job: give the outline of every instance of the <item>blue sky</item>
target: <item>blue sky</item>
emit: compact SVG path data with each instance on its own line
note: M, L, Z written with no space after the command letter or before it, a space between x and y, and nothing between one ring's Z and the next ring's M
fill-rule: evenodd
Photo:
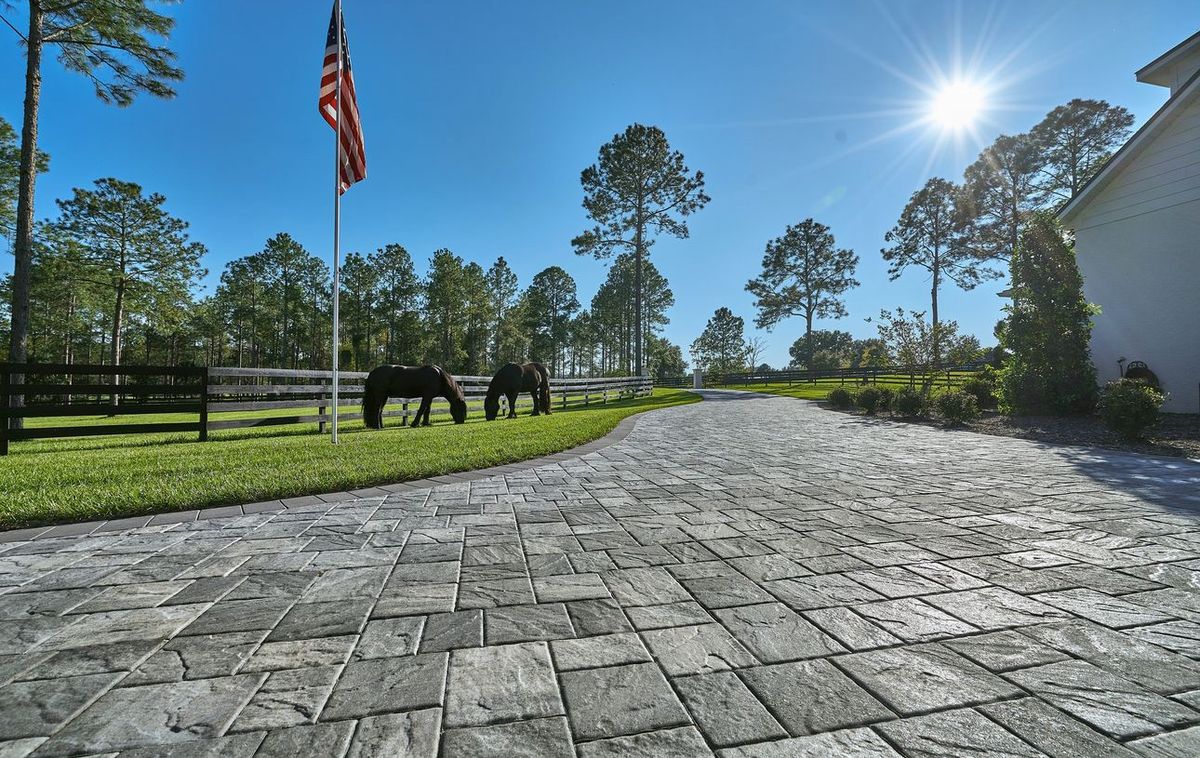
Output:
M1185 2L750 2L614 0L606 3L344 1L367 146L369 177L345 194L342 249L368 251L391 241L406 245L422 269L433 250L443 246L484 265L504 254L526 285L538 270L557 263L573 274L586 304L604 276L606 263L573 255L568 240L586 227L578 172L596 159L598 147L633 121L659 125L692 168L704 170L712 202L691 221L691 239L659 241L652 255L677 294L666 336L687 348L717 307L729 306L752 326L754 311L744 283L757 274L765 242L809 215L831 227L839 243L860 253L859 288L848 296L849 318L820 325L874 337L874 328L862 320L885 307L927 308L929 286L916 271L890 283L878 251L909 195L933 175L959 180L963 168L998 134L1028 130L1049 109L1074 97L1102 98L1131 109L1140 125L1166 99L1165 89L1135 83L1132 72L1200 28L1200 4ZM172 42L188 75L174 101L139 100L126 110L96 102L85 80L46 62L40 144L52 155L52 170L38 181L38 217L54 214L53 200L102 176L118 176L167 195L171 212L191 222L193 236L207 245L211 284L227 261L260 249L267 236L287 230L317 255L330 255L332 136L316 110L317 85L330 4L327 0L189 0L171 10L179 20ZM988 104L974 130L948 135L921 121L938 81L957 77L987 82ZM988 345L1001 302L991 285L967 294L948 287L940 311ZM14 37L0 28L0 115L19 124L24 59ZM795 319L766 334L768 362L780 366L803 325Z

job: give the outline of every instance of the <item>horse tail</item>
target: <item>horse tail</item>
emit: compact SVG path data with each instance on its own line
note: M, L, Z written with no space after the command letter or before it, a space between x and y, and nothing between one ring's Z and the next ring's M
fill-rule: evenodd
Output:
M541 380L541 390L540 394L543 413L548 415L552 413L551 405L552 406L550 382L550 374L547 368L541 362L536 364Z
M364 385L364 392L362 404L364 425L369 428L376 429L381 428L381 411L387 400L386 380L382 378L378 368L369 373Z

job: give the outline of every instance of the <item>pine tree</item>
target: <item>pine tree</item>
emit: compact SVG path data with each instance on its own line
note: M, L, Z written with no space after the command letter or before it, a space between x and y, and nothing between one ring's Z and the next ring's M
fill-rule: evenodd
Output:
M881 251L884 260L890 263L888 272L890 280L895 280L910 266L929 271L931 283L931 314L933 341L933 360L935 365L940 362L938 294L944 280L950 280L964 290L972 289L984 280L998 276L997 272L984 266L985 256L969 244L972 237L970 218L964 211L961 190L950 182L939 178L932 178L924 187L913 194L894 228L887 233L885 240L893 245Z
M491 338L488 359L493 366L498 366L507 361L503 354L504 332L508 322L510 311L517 305L520 290L517 276L511 269L502 255L493 264L485 274L485 283L489 311L488 315Z
M1040 166L1037 145L1028 134L1014 135L1001 135L965 170L961 212L970 219L970 244L979 256L1001 262L1010 272L1021 229L1029 215L1035 210L1037 202L1035 180Z
M690 350L692 358L697 368L707 373L719 374L740 371L745 367L747 347L744 335L744 321L740 316L736 316L726 307L720 307L708 321L701 335L692 343Z
M82 261L111 287L113 297L110 348L110 364L121 366L123 329L129 298L147 297L154 292L186 291L205 274L200 261L205 251L202 244L188 240L186 222L171 216L162 208L167 199L159 194L143 195L140 185L109 178L96 181L94 190L74 189L72 199L57 201L62 214L56 225L60 233L78 245Z
M784 235L767 243L760 276L746 284L746 290L755 295L758 314L756 326L770 330L784 319L799 315L805 318L806 344L812 345L813 321L817 318L841 318L847 315L841 295L860 283L852 277L859 258L852 250L836 248L835 239L828 227L810 218L787 228ZM813 357L810 353L802 359L803 366L811 366Z
M383 358L386 364L411 364L420 360L420 346L423 340L420 332L421 284L416 274L411 256L403 246L398 244L387 244L369 256L369 261L378 279L379 288L378 299L379 315L383 322L385 344Z
M349 356L351 360L342 365L349 370L367 371L376 364L372 342L376 319L377 273L365 257L352 251L346 257L341 268L340 289L340 320L344 337L350 344Z
M575 280L559 266L551 266L535 275L526 293L527 310L526 315L533 337L533 359L549 364L552 375L559 376L562 366L562 350L566 346L571 316L580 308Z
M1111 105L1105 101L1076 98L1052 110L1031 132L1031 138L1039 157L1038 189L1042 192L1042 203L1056 208L1073 198L1129 136L1135 118L1126 108Z
M39 113L42 84L42 58L45 48L57 46L60 63L68 70L85 75L91 80L98 98L105 102L127 107L140 91L166 99L175 95L170 83L182 79L182 71L173 65L174 53L164 46L153 44L152 38L167 38L175 22L169 17L150 10L144 0L27 0L29 13L27 30L23 37L26 50L25 90L20 154L10 315L10 360L20 363L27 359L31 276L34 254L35 180L44 156L37 149Z
M583 206L596 225L571 241L578 254L606 258L620 251L630 251L634 257L634 373L641 375L643 367L643 264L656 233L687 239L686 217L703 207L710 199L704 192L703 172L689 172L681 152L671 150L664 133L656 127L634 124L600 148L599 161L582 172L581 181L585 194Z
M425 312L430 342L428 353L431 361L453 372L465 359L464 332L466 324L466 303L467 295L463 260L448 249L438 249L431 258L425 284Z

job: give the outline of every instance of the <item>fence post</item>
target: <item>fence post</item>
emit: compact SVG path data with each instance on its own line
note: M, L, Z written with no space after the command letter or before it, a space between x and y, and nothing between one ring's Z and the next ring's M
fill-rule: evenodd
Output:
M401 425L407 425L408 421L408 404L407 400L402 403L402 421Z
M562 395L562 408L564 411L567 407L567 398L569 389L569 385L564 385Z
M199 433L199 441L204 442L208 440L208 398L209 368L205 365L201 371L200 377L201 381L200 394Z
M325 401L326 395L324 391L326 385L323 379L321 380L318 393L318 404L317 408L319 417L325 415L327 408ZM322 435L325 431L325 422L322 420L318 420L318 433Z
M8 454L10 418L11 403L10 390L10 374L8 370L4 370L0 375L0 421L0 457Z

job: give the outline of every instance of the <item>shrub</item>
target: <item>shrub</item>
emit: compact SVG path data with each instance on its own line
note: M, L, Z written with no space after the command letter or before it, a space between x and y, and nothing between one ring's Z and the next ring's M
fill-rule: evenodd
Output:
M1023 415L1048 414L1053 415L1069 415L1090 413L1095 407L1097 396L1094 371L1082 371L1068 379L1060 374L1048 373L1014 354L999 373L998 393L1001 410L1008 414Z
M832 390L827 394L827 401L837 409L847 409L853 406L854 400L853 395L846 389L840 387Z
M941 393L935 398L935 405L939 413L949 425L959 425L977 418L980 414L977 400L975 395L961 390L954 390Z
M924 414L926 407L926 398L917 390L909 388L903 388L896 393L892 403L893 411L903 417L910 418L918 417Z
M980 409L987 409L994 408L996 404L995 385L992 381L981 377L973 377L962 384L958 389L975 397L977 404Z
M895 391L888 387L876 387L879 394L878 410L890 410L893 406L895 398Z
M1139 438L1159 421L1159 410L1165 398L1162 392L1147 384L1138 380L1120 379L1108 383L1103 389L1097 406L1100 415L1108 427L1126 439L1134 440Z
M877 388L870 386L866 386L859 390L856 396L856 405L864 410L867 415L874 415L876 411L880 406L880 392Z

